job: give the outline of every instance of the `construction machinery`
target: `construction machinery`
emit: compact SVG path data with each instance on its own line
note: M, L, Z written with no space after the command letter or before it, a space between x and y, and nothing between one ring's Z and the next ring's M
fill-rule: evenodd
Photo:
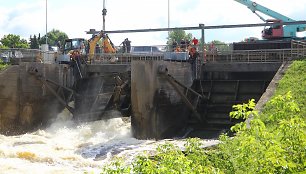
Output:
M290 18L272 10L257 3L250 0L234 0L246 6L262 20L267 23L268 23L270 27L265 27L262 32L262 36L263 40L247 39L246 41L233 43L233 50L248 50L271 49L287 49L291 48L291 40L305 40L305 37L301 38L297 37L297 32L301 32L306 30L306 25L304 24L287 25L283 25L284 22L297 22ZM266 19L256 12L264 14L273 18L274 19Z
M71 60L73 56L74 56L77 54L81 56L84 60L86 57L86 49L87 41L83 38L74 38L72 39L66 39L65 42L62 47L60 51L61 51L61 54L59 56L57 61L60 63L70 63Z
M66 39L64 44L61 50L62 54L59 56L58 61L60 63L67 63L71 61L75 55L79 56L84 60L91 62L96 54L101 52L100 48L101 48L98 43L103 38L102 43L103 53L116 53L116 50L114 45L111 41L107 34L106 34L102 31L101 31L97 34L93 34L93 36L88 40L83 39L85 38L80 38Z
M103 53L116 53L116 50L114 45L111 41L107 34L106 34L102 31L101 31L97 34L93 34L92 39L91 37L88 41L88 47L89 52L88 57L90 61L92 60L96 52L99 52L96 48L98 41L100 41L100 39L104 39L102 41Z
M270 26L272 27L266 28L262 31L262 35L263 39L271 40L280 39L299 39L297 36L297 32L299 32L306 31L306 24L286 25L281 24L284 22L296 22L296 20L294 20L277 12L270 9L250 0L234 0L246 6L262 20L272 25ZM265 19L260 15L257 12L257 11L262 13L273 18L275 19Z

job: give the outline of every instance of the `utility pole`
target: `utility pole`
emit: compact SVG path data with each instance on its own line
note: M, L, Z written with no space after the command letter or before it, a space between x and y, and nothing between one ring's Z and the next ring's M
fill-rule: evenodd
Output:
M168 28L170 28L170 0L168 0ZM169 31L168 30L168 32L169 32Z
M48 44L48 40L47 29L47 18L48 20L47 15L47 0L46 1L46 44Z
M105 18L107 11L105 7L105 0L103 0L103 8L102 12L103 20L103 25L102 30L105 31Z
M168 0L168 41L167 42L171 41L170 40L170 29L169 31L170 25L170 0ZM168 43L168 48L166 49L170 50L170 45L169 47L170 43Z

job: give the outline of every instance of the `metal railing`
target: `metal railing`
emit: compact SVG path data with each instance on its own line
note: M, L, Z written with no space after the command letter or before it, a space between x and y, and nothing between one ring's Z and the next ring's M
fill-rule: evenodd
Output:
M204 57L203 53L201 54L203 58L205 61L212 62L222 62L220 61L227 62L280 62L294 60L304 58L306 57L305 52L306 54L306 48L305 46L301 48L283 49L259 50L251 50L227 51L211 53L207 52Z
M149 60L160 61L164 59L164 58L163 54L157 54L153 53L149 54L142 54L124 53L120 53L112 54L106 53L102 53L100 54L96 54L93 58L92 60L87 60L89 63L94 64L129 64L134 60L142 60L144 61Z
M305 59L306 55L306 41L304 40L293 40L291 43L291 47L293 52L291 53L293 54L297 57L304 57Z
M4 62L8 63L17 64L21 62L37 62L40 54L41 54L40 50L34 49L23 49L15 48L12 48L8 49L0 49L0 59Z
M278 49L256 50L226 50L208 49L203 51L198 48L200 55L198 61L199 63L212 62L280 62L306 58L306 41L298 41L294 40L291 44L291 49ZM111 54L101 53L95 54L92 60L85 60L86 62L94 64L130 64L134 60L149 60L160 61L164 60L167 61L184 62L188 61L188 52L181 52L163 51L158 52L142 52L120 53ZM0 49L0 59L5 62L9 62L13 64L17 64L21 62L32 62L51 63L55 63L58 56L56 52L44 52L40 50L34 49Z
M50 64L51 63L55 63L58 54L57 52L49 51L42 51L38 49L28 49L14 48L11 48L7 49L0 49L0 58L3 62L8 63L15 64L19 64L23 62L35 62L46 63Z

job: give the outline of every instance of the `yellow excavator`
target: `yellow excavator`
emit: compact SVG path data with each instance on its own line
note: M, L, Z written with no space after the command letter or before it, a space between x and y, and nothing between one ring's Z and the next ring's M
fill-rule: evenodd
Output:
M80 38L66 39L64 44L61 50L62 54L60 55L58 59L59 63L69 63L72 59L73 61L74 57L78 56L82 58L82 60L92 62L96 54L96 53L100 53L100 51L95 49L97 49L101 47L96 47L98 43L103 38L102 43L103 53L115 53L117 52L114 45L111 41L107 34L106 34L102 31L97 34L93 34L92 39L91 37L88 41L82 38Z
M96 47L96 46L100 39L103 39L102 44L103 42L103 53L116 53L116 50L113 43L111 41L107 34L106 34L102 31L101 31L97 34L93 35L91 39L88 40L89 51L88 52L88 60L91 62L93 59L96 52L97 52Z

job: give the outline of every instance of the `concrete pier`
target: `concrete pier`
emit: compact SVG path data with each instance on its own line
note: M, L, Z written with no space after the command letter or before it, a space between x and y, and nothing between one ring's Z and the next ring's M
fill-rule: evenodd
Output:
M64 108L56 99L37 78L37 77L28 72L34 71L42 77L53 81L65 86L72 86L73 82L70 69L65 65L64 65L33 63L22 63L19 65L14 65L5 70L0 73L0 132L4 134L13 134L24 131L33 129L35 127L43 123L46 124L46 121L57 116L55 115Z
M158 74L158 70L159 66L166 66L168 70L169 74L171 74L179 81L187 86L191 86L192 85L190 64L177 62L155 61L133 61L131 67L131 75L132 79L131 83L132 123L133 132L135 137L141 139L155 138L156 139L171 137L178 134L187 123L188 117L190 112L184 104L178 94L166 80L166 79Z

